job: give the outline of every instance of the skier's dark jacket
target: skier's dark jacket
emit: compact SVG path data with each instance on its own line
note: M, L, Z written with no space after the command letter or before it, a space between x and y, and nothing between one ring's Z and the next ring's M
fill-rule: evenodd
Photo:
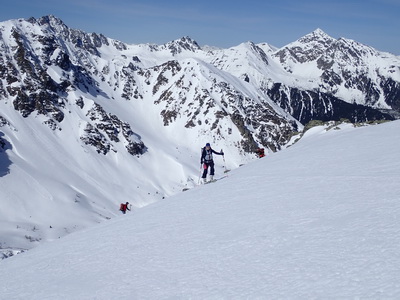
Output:
M201 160L201 164L205 163L208 164L212 162L213 162L212 153L219 155L223 155L225 153L221 152L217 152L210 147L210 148L208 151L205 146L202 151Z

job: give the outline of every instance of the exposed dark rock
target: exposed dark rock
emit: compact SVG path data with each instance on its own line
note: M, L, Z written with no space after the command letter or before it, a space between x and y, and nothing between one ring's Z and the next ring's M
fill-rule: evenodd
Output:
M115 115L107 113L101 106L95 103L92 108L88 111L87 115L95 126L90 125L90 126L86 132L89 138L83 137L84 142L96 147L96 149L100 149L100 153L107 154L108 150L113 149L113 143L119 143L123 139L126 145L125 147L130 154L135 155L143 154L146 150L145 146L138 136L132 130L129 124L125 122L123 122Z
M400 112L400 83L393 80L393 79L389 78L385 79L386 78L382 78L381 84L380 86L382 87L386 101L392 108L398 112Z
M95 147L97 152L105 155L109 152L111 148L110 144L106 138L99 130L89 123L87 123L85 130L84 128L85 135L80 137L81 140L86 144Z
M339 120L343 118L349 119L352 122L361 122L371 120L393 120L393 117L378 110L365 106L357 104L350 104L331 95L312 91L303 91L296 88L285 87L281 84L275 84L267 93L269 97L303 124L307 124L310 120L322 120L320 121Z
M75 104L76 102L76 105L82 109L83 109L84 105L84 102L82 97L78 97L80 98L76 99Z
M255 142L251 132L248 129L245 124L245 122L241 114L237 112L230 116L232 121L239 130L239 131L243 137L243 139L241 143L243 148L246 152L255 152L258 147L257 143Z

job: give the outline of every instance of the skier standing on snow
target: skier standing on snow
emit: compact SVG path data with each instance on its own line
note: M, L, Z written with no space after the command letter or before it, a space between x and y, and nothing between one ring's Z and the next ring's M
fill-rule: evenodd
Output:
M207 143L205 147L202 150L201 161L201 165L202 165L204 169L202 177L203 181L203 183L206 183L206 179L208 171L209 166L210 168L210 181L213 181L214 171L215 173L214 164L214 163L212 155L213 153L219 155L224 155L223 151L221 149L221 152L217 152L211 148L210 143Z

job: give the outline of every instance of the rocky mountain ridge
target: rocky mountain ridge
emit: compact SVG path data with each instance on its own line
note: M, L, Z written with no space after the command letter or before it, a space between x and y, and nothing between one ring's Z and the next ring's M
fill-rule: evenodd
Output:
M232 48L204 52L198 44L188 36L162 45L128 45L95 33L90 34L69 28L59 19L51 15L37 19L7 21L2 27L0 96L4 99L13 99L14 108L27 118L34 111L49 117L49 124L61 123L64 117L65 101L75 89L96 97L100 96L106 99L123 98L127 100L143 99L143 93L149 92L149 86L153 95L160 94L153 104L167 103L167 107L159 112L166 127L179 115L187 118L185 126L196 126L193 118L178 110L183 97L194 107L201 108L204 104L193 99L205 99L211 88L219 91L209 98L214 105L221 102L221 89L211 85L222 85L212 76L223 71L248 83L244 88L225 81L221 84L230 87L230 96L236 94L236 99L257 98L260 110L267 110L278 119L275 128L266 129L262 123L268 119L264 112L257 118L253 115L241 114L238 130L247 134L243 143L250 142L254 146L244 148L252 152L258 145L274 150L278 149L288 141L288 132L297 130L298 122L304 124L313 119L327 120L345 118L354 121L392 118L388 115L375 109L399 110L400 76L398 57L383 53L350 40L332 38L319 29L280 49L265 52L263 48L250 42ZM193 90L183 83L186 77L195 77L204 72L209 72L209 77L202 79L201 85ZM199 60L198 74L191 72L193 68L186 68L181 72L182 58ZM258 134L249 129L255 123L272 138L255 138ZM256 89L257 96L248 97L243 91L250 88ZM226 104L222 110L213 112L218 116L229 115ZM62 75L59 79L51 75L55 68L61 69ZM316 69L303 74L301 69L315 64ZM285 116L272 107L275 103L285 111ZM81 107L86 101L81 97L75 100ZM385 59L394 64L377 64ZM95 134L108 135L96 126L99 131ZM111 59L105 53L116 52ZM145 56L151 52L152 62ZM279 130L286 123L283 135ZM112 95L104 89L114 89ZM190 91L192 99L187 98L187 91ZM167 69L172 80L165 76ZM239 119L236 112L232 120ZM145 149L144 144L136 149Z
M192 73L193 67L182 69L181 61L169 60L148 68L143 68L140 57L136 55L130 57L123 52L129 52L129 46L96 34L87 34L78 30L69 29L62 21L52 16L37 19L18 20L8 29L9 39L4 39L4 29L1 61L5 67L2 71L2 98L12 99L14 108L22 113L22 117L28 117L33 111L49 117L47 123L52 124L51 128L60 128L65 115L65 103L71 96L72 92L77 90L95 97L110 99L122 98L127 100L143 99L143 93L151 93L155 98L154 105L168 104L160 111L165 127L174 121L178 114L187 119L185 127L195 127L194 117L176 110L183 105L182 99L189 100L187 104L197 109L196 116L200 113L205 99L209 98L209 107L213 107L216 103L225 101L218 98L232 97L236 99L229 102L242 102L244 98L249 100L266 98L262 94L250 96L228 82L213 77L220 72L204 62L192 62L192 66L196 66L198 73ZM249 131L248 126L252 122L257 122L257 127L265 129L267 120L265 112L251 117L245 114L243 109L234 109L227 113L228 105L209 116L206 109L204 115L212 119L214 115L218 116L216 120L206 120L205 124L212 123L211 130L215 128L219 119L227 116L244 138L241 142L245 151L254 151L259 144L274 150L278 149L288 141L288 132L297 128L296 122L289 116L279 116L270 106L267 99L256 104L277 120L273 134L268 130L264 130L263 137L255 141L254 136L262 134ZM147 46L149 53L166 52L173 57L184 52L186 54L202 50L195 41L186 37L162 46ZM89 124L86 131L93 137L80 137L83 142L101 144L100 149L106 149L105 140L113 138L98 125ZM184 80L186 76L194 78L204 72L209 73L208 78L201 78L196 88L191 81ZM110 60L100 50L121 52L120 57ZM81 109L86 103L82 96L73 100ZM118 122L111 127L118 131L120 127ZM114 89L112 94L104 92L105 89ZM61 71L61 77L55 76L57 69ZM144 149L144 145L138 145L135 149ZM228 88L225 96L218 95ZM261 57L266 60L265 54L260 50ZM97 110L102 105L96 101ZM89 123L96 119L91 115ZM217 94L210 90L214 89L218 90ZM192 99L188 99L188 90ZM257 121L253 117L260 115ZM97 136L94 143L93 135ZM249 142L251 146L245 144Z

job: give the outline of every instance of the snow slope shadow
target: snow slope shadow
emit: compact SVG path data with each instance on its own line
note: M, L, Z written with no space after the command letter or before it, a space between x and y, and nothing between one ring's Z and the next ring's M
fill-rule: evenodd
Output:
M0 177L2 177L8 174L9 174L10 170L9 168L12 163L5 151L12 148L11 144L3 138L4 134L5 133L0 132Z

